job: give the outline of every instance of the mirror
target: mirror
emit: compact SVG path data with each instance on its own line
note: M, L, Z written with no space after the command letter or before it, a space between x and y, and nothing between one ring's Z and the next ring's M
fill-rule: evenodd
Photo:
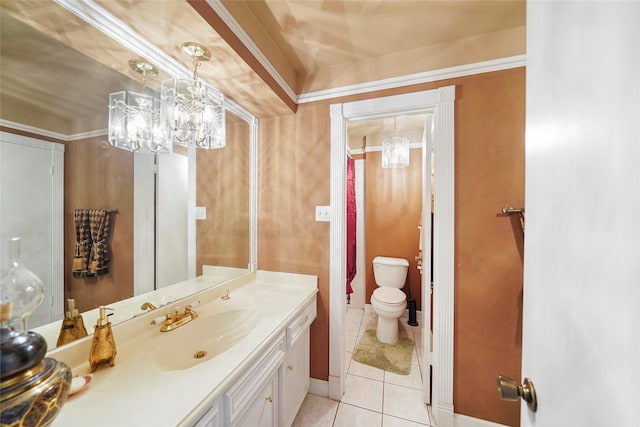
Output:
M229 100L226 118L227 147L215 150L176 149L169 155L135 154L109 146L106 135L108 94L122 90L141 91L140 76L128 69L127 60L106 65L27 25L20 18L20 2L3 2L0 11L1 47L0 122L2 133L0 157L3 163L0 239L4 241L18 233L22 238L23 259L28 267L51 285L43 305L29 319L29 329L46 324L57 334L67 298L74 298L81 313L160 289L171 289L154 303L167 303L252 270L255 266L255 214L251 215L256 188L253 157L256 143L255 118ZM64 189L59 214L49 212L37 217L38 210L22 204L29 198L20 178L3 175L11 172L35 175L30 151L42 149L27 144L29 149L19 155L25 163L22 167L4 167L16 158L9 148L25 136L42 141L50 146L47 157L63 156L64 173L55 175ZM109 253L104 274L74 275L72 269L77 239L74 209L99 209L110 209ZM147 82L147 91L157 91L161 80L171 77L161 70L160 75ZM112 317L114 324L140 313L139 307ZM11 192L17 194L18 204L4 200ZM54 246L49 256L42 257L42 247ZM196 286L189 282L196 276L207 277ZM85 317L89 333L93 323ZM50 173L43 173L43 179L51 179ZM128 59L139 57L131 52Z

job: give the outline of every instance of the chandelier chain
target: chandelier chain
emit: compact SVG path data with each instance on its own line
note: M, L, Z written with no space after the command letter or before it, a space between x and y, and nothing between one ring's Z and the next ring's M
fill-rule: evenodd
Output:
M200 61L199 60L197 57L194 57L193 61L194 69L193 75L193 79L196 80L198 79L198 73L197 71L200 65Z

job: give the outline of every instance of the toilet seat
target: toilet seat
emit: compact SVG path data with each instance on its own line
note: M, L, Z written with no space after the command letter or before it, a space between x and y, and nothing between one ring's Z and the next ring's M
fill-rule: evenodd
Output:
M406 296L404 292L397 288L380 287L373 291L372 299L375 299L377 303L387 306L404 306L406 301Z

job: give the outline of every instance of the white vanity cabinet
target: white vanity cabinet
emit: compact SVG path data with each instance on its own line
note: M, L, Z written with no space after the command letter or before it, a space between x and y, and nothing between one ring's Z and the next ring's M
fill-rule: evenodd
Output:
M310 358L309 339L309 325L316 316L316 306L315 301L311 304L307 305L302 312L287 328L287 352L280 370L280 420L279 427L290 427L309 389L309 362Z
M316 316L316 300L314 296L298 313L282 332L272 339L260 356L256 359L220 397L222 414L217 413L215 405L194 425L198 427L216 427L220 426L241 427L290 427L309 388L310 341L309 326ZM206 421L209 415L213 421Z

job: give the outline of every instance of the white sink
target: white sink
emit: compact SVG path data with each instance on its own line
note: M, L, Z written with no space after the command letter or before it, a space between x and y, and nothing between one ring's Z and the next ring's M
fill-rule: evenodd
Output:
M241 340L253 330L257 323L257 316L254 311L240 309L199 316L190 322L172 331L166 332L159 332L152 338L157 343L153 350L153 361L158 368L167 371L184 370L210 359L228 350Z

